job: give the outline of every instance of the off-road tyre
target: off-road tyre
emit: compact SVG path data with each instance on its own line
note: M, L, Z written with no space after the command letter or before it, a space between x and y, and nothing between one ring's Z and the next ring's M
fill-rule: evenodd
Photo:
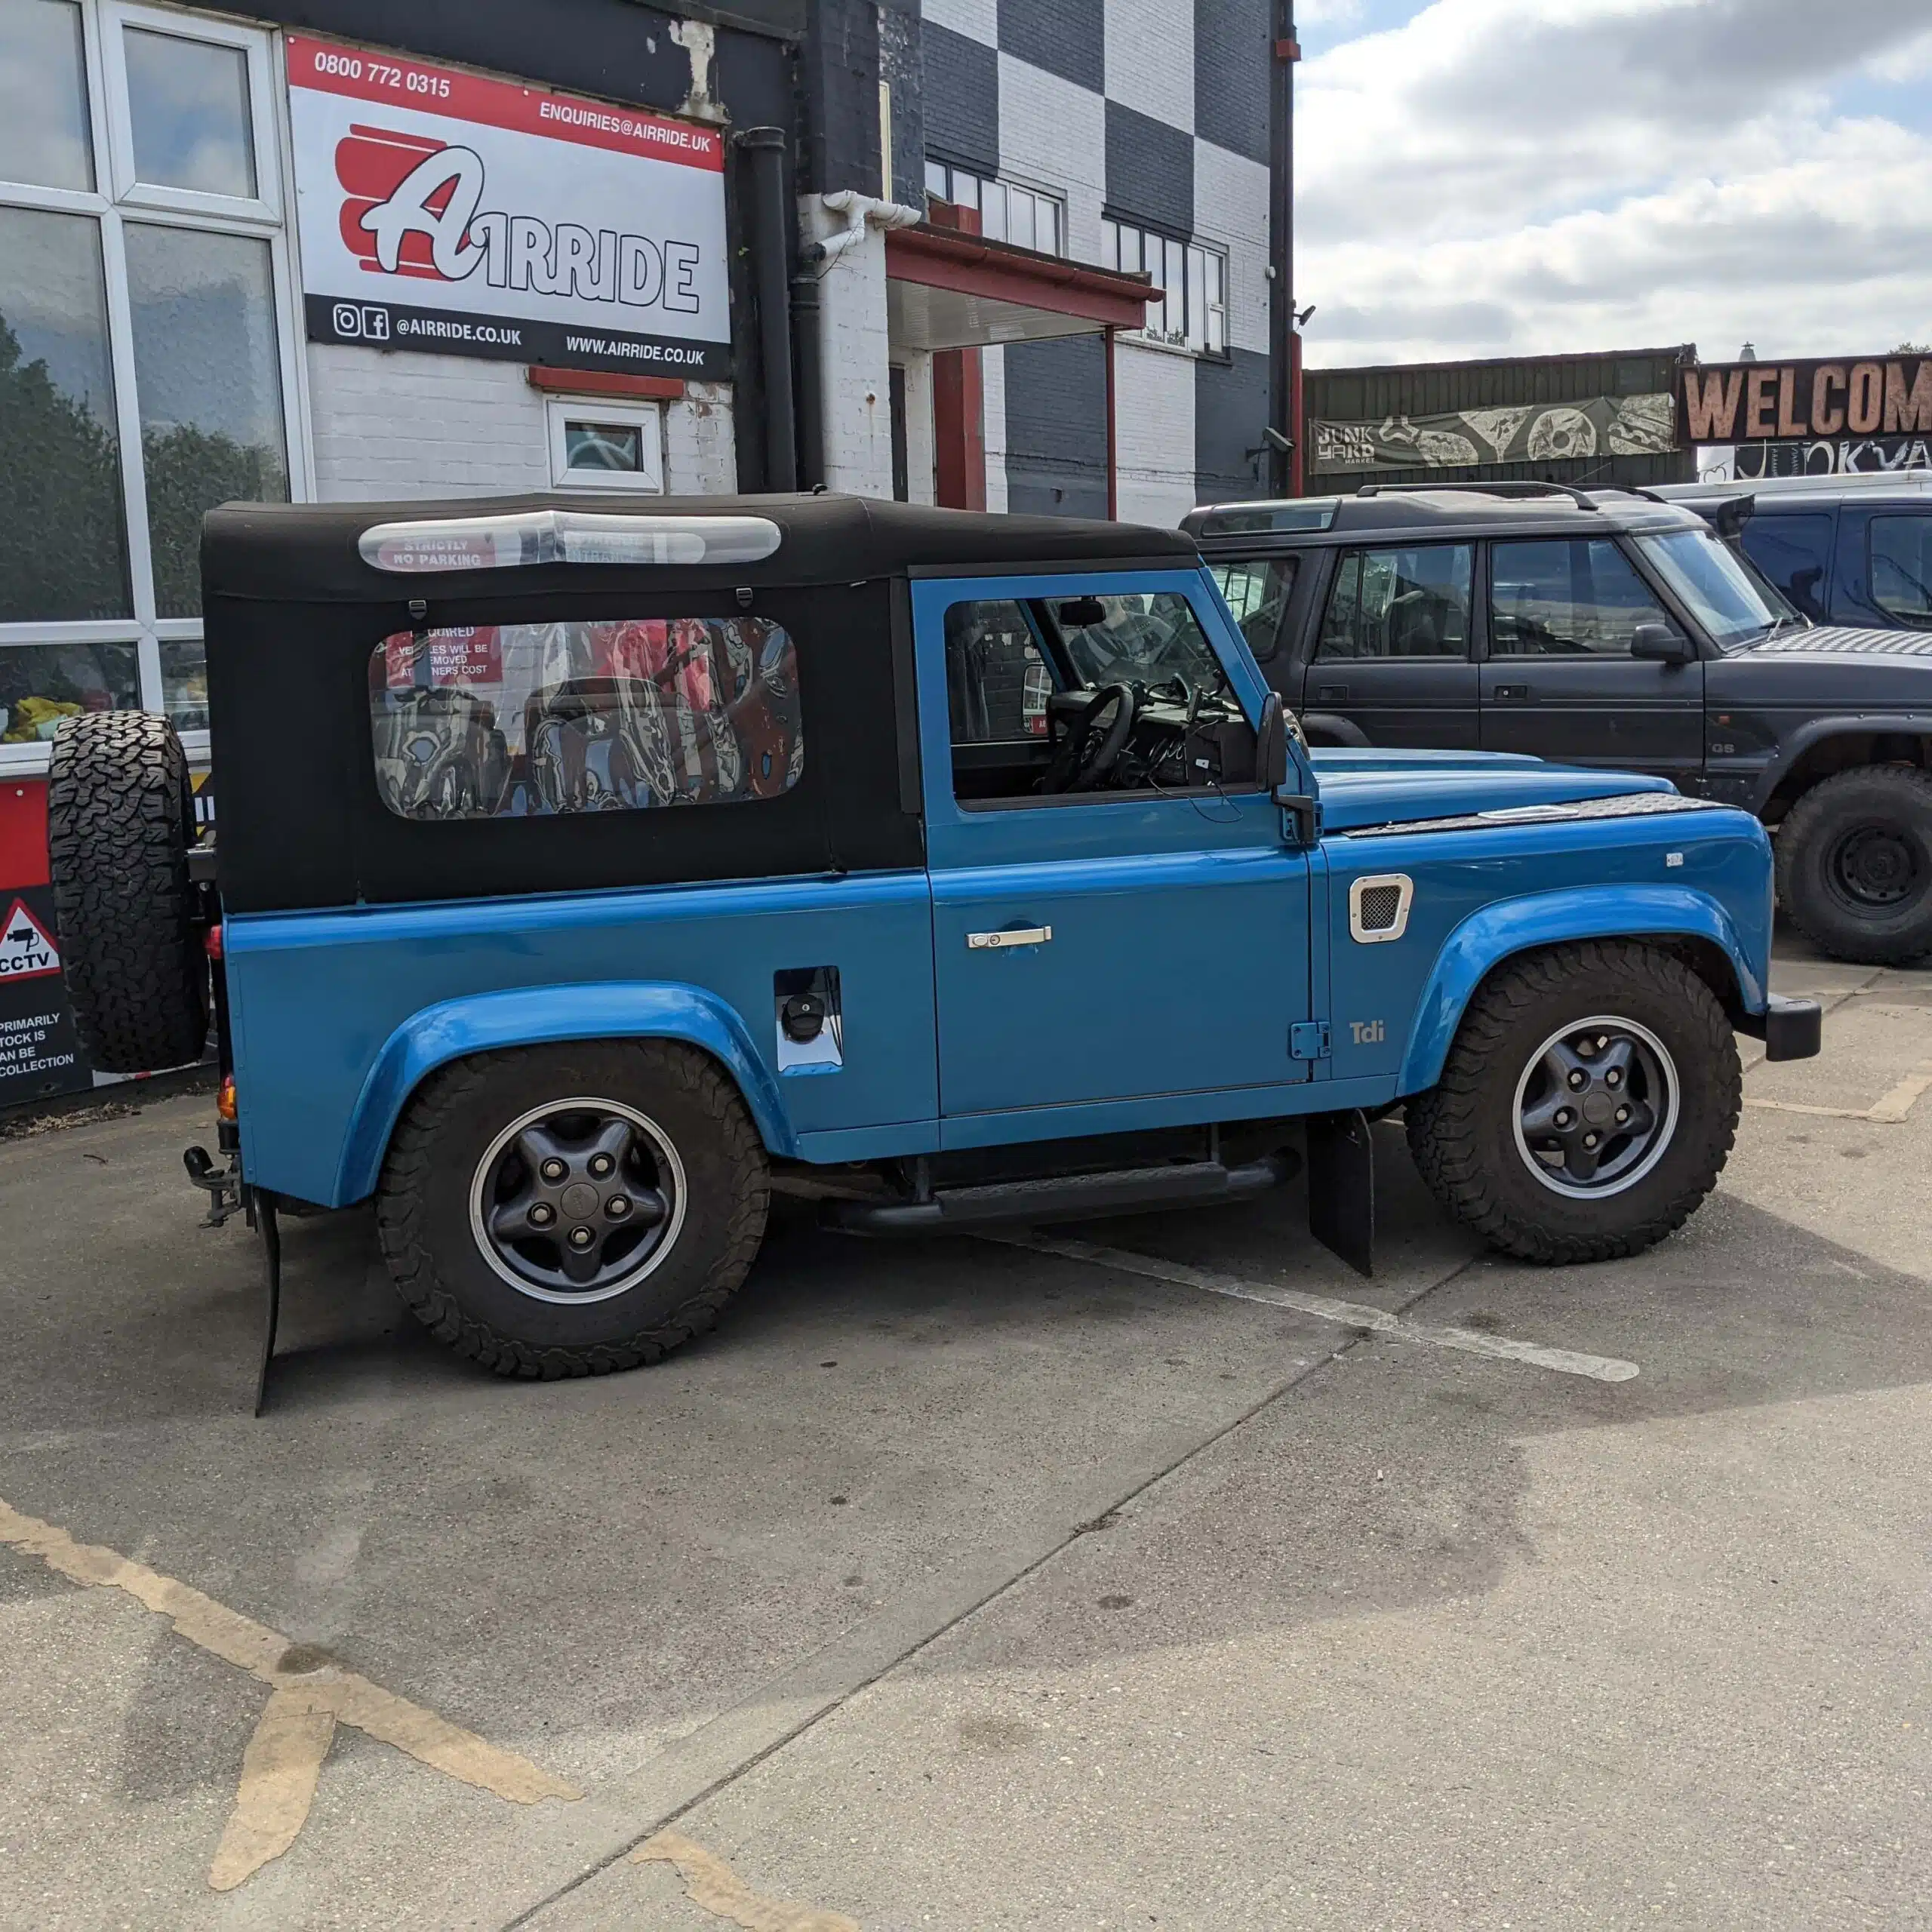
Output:
M1716 997L1690 967L1655 948L1626 940L1577 942L1543 950L1507 964L1484 983L1468 1006L1438 1084L1407 1104L1408 1146L1423 1178L1443 1208L1499 1250L1535 1263L1572 1264L1636 1255L1680 1228L1715 1186L1732 1146L1742 1103L1741 1072L1733 1028ZM1515 1139L1517 1083L1542 1042L1566 1023L1604 1014L1623 1016L1648 1029L1667 1047L1678 1079L1679 1109L1676 1126L1655 1166L1623 1192L1584 1201L1555 1193L1532 1173Z
M402 1300L436 1338L500 1375L548 1380L600 1374L651 1364L715 1324L724 1306L743 1282L761 1242L769 1204L768 1164L759 1137L734 1083L710 1056L678 1042L597 1041L488 1054L455 1062L432 1075L412 1097L392 1137L376 1203L380 1244ZM616 1297L577 1307L530 1299L494 1269L471 1223L472 1179L494 1137L507 1124L549 1101L577 1096L603 1096L636 1108L658 1125L681 1160L688 1195L685 1223L656 1270Z
M52 743L48 795L49 857L61 959L82 1048L96 1069L131 1074L183 1065L198 1059L206 1046L210 1017L208 971L187 860L195 828L188 763L178 735L165 718L140 712L85 713L61 720Z
M1801 795L1783 820L1775 838L1779 898L1796 924L1822 951L1848 962L1900 965L1932 953L1932 774L1906 764L1880 764L1847 770L1824 780ZM1838 878L1837 857L1847 841L1867 829L1877 829L1897 840L1915 869L1912 890L1896 905L1861 904L1853 889Z

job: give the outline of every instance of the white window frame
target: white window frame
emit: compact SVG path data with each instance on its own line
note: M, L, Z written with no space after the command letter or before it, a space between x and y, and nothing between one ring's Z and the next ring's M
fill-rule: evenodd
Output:
M987 176L966 167L931 159L926 165L927 195L971 208L984 217L987 191L997 190L1007 202L1001 218L1001 229L1010 228L1010 202L1014 195L1027 196L1033 204L1035 227L1035 251L1063 257L1068 253L1068 222L1066 199L1062 192L1003 176ZM1053 212L1055 246L1040 249L1037 240L1038 210L1044 206ZM972 183L972 198L963 198L958 191L961 180ZM1009 237L1004 232L986 238L1005 242Z
M276 75L266 33L228 21L201 18L117 0L102 0L100 9L105 30L101 37L102 63L109 99L117 103L128 97L124 35L128 29L235 49L244 54L252 118L251 151L257 192L251 198L140 182L134 160L132 114L114 115L107 130L114 198L123 206L174 211L186 215L272 223L279 221L282 204L278 150L270 109Z
M556 488L660 495L664 493L664 420L662 405L629 403L595 398L551 397L546 401L552 483ZM567 460L566 428L571 421L638 426L643 432L640 447L645 459L645 469L635 472L570 469Z
M0 180L0 205L91 217L97 223L122 481L131 614L112 620L0 621L0 647L115 643L136 646L141 707L165 712L160 645L201 640L202 619L160 617L155 593L124 235L128 222L242 235L269 245L287 475L292 500L309 500L313 494L300 297L287 216L289 141L282 40L279 33L205 15L117 0L77 0L82 20L83 63L94 189L84 191ZM134 177L122 32L127 26L242 48L247 59L257 196L250 199L142 185ZM35 775L45 770L49 754L45 743L0 743L0 777ZM190 759L202 764L209 758L209 734L199 728L182 734Z
M1178 303L1182 319L1180 327L1152 327L1122 333L1125 340L1172 352L1217 360L1229 358L1228 318L1230 271L1229 251L1218 244L1180 238L1143 224L1103 217L1101 266L1118 271L1122 267L1122 235L1134 237L1134 254L1140 259L1128 272L1137 272L1152 243L1161 251L1164 268L1153 279L1164 294L1164 316L1170 321ZM1207 270L1210 263L1219 265L1219 300L1214 300L1208 291ZM1180 273L1172 275L1167 267L1177 249L1181 254Z

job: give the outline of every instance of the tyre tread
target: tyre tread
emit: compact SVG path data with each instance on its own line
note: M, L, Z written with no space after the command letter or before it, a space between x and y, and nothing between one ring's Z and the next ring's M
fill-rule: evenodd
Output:
M748 1272L762 1239L769 1204L768 1170L764 1148L734 1084L715 1061L699 1050L664 1041L632 1043L663 1048L659 1070L680 1083L719 1128L728 1156L744 1180L723 1241L700 1290L655 1324L620 1339L586 1347L537 1346L506 1334L466 1310L442 1281L420 1226L424 1184L447 1128L472 1104L488 1068L515 1057L515 1051L475 1056L451 1063L430 1075L413 1099L393 1137L377 1201L379 1242L402 1300L435 1338L500 1376L547 1380L606 1374L655 1364L674 1349L711 1329Z
M1642 1252L1681 1228L1715 1185L1733 1146L1742 1100L1741 1076L1731 1023L1710 989L1687 965L1652 946L1623 940L1589 940L1546 949L1508 964L1488 980L1469 1004L1437 1085L1407 1103L1407 1134L1412 1157L1434 1195L1450 1213L1503 1251L1537 1264L1569 1265L1625 1257ZM1561 1001L1578 977L1601 974L1637 983L1690 1011L1698 1035L1724 1075L1723 1100L1691 1179L1634 1226L1586 1234L1555 1229L1527 1220L1509 1208L1481 1154L1478 1129L1483 1075L1497 1064L1514 1026Z

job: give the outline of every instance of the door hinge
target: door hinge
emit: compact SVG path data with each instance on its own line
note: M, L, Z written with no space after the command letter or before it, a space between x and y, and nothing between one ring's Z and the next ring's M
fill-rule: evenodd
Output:
M1331 1022L1319 1020L1292 1024L1291 1031L1290 1056L1294 1060L1315 1062L1331 1057Z

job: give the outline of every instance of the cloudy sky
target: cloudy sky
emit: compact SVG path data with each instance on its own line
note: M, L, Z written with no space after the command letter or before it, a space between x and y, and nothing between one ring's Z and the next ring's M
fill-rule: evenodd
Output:
M1747 338L1764 357L1866 352L1932 338L1932 0L1298 0L1295 15L1305 56L1297 77L1297 300L1318 304L1306 339L1311 366L1696 344L1706 360L1729 359Z

